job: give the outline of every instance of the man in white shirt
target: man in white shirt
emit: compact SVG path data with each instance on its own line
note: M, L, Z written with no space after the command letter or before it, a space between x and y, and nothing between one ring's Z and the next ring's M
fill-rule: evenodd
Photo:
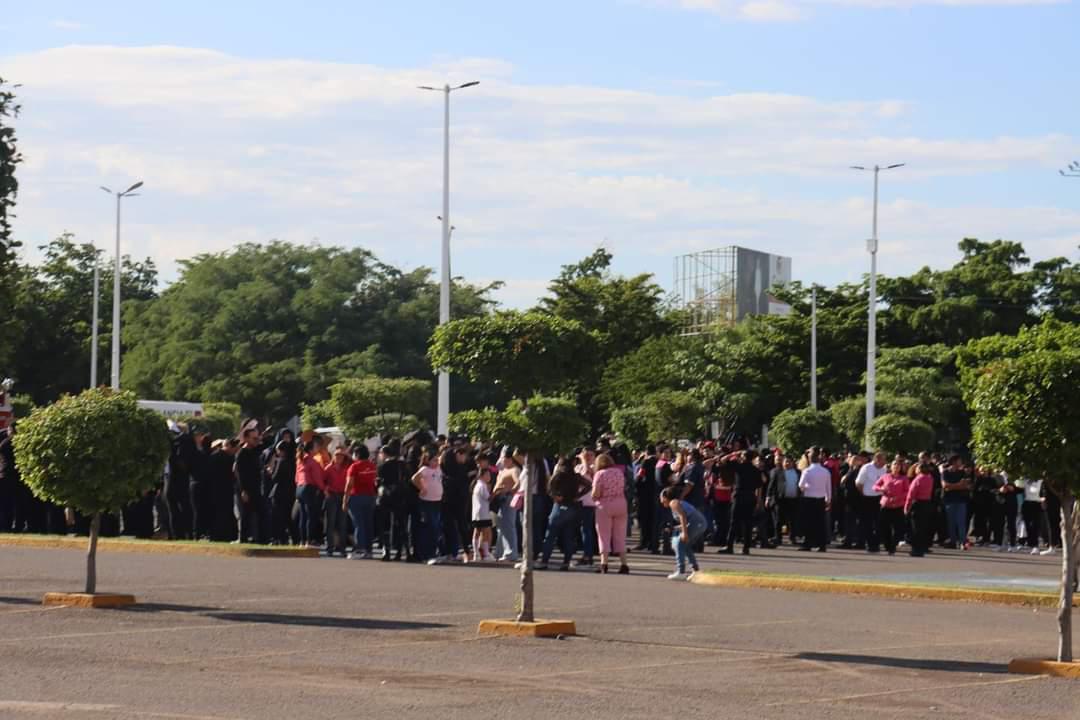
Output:
M873 462L864 464L860 469L855 484L862 494L862 510L860 514L860 522L862 526L862 533L868 552L875 553L880 551L878 531L880 507L880 493L874 489L875 482L887 473L886 464L887 459L885 453L878 451L873 458Z
M802 492L803 520L801 524L804 535L804 541L800 551L810 551L815 545L820 553L827 550L826 515L832 496L832 473L822 465L819 448L812 448L809 455L810 464L803 472L799 482L799 488Z

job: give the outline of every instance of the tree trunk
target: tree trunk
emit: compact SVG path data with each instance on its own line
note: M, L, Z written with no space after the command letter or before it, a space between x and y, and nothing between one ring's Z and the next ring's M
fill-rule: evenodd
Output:
M519 612L517 618L519 622L534 622L533 604L534 598L533 575L533 555L534 557L532 518L534 497L533 488L537 478L532 456L527 453L524 464L527 482L523 483L524 499L522 525L522 563L520 583L521 597Z
M100 524L100 513L95 513L92 518L90 526L89 542L87 553L87 568L85 592L91 594L96 593L96 553L98 536Z
M1072 639L1072 611L1074 591L1074 580L1077 570L1076 554L1077 548L1077 503L1071 491L1067 488L1061 495L1061 512L1062 520L1061 527L1063 554L1062 561L1062 583L1058 613L1059 635L1058 662L1073 662Z

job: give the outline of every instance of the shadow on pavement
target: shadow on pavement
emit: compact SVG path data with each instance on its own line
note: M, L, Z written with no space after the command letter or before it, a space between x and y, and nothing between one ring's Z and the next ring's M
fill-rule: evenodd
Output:
M227 611L220 607L212 607L163 603L137 603L139 604L113 609L117 612L134 613L178 612L190 613L213 619L236 622L350 629L385 630L416 630L445 628L450 626L443 623L404 621L384 619L356 618L269 613L239 612Z
M868 655L804 652L793 656L798 659L825 662L833 662L851 664L859 664L919 670L975 673L998 674L1007 674L1007 666L1003 664L954 660L900 658Z
M208 612L206 617L229 621L253 623L263 623L277 625L290 625L352 629L387 630L412 630L445 628L450 626L443 623L422 622L361 618L345 618L263 613L231 612Z

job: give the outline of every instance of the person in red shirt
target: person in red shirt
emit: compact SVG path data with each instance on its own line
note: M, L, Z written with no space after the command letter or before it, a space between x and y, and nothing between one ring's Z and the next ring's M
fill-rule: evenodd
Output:
M925 462L918 465L918 473L912 482L908 492L905 508L911 523L912 534L911 557L921 557L927 553L932 530L933 507L932 502L934 479L932 474L933 468L931 463Z
M347 556L345 550L347 530L347 517L343 510L347 470L351 463L345 447L338 447L334 452L331 462L324 467L324 476L326 483L326 497L324 507L326 518L326 552L328 557L332 557L335 552L339 552L343 557Z
M347 511L352 521L354 528L353 552L349 555L349 559L365 559L371 557L376 491L377 467L370 459L370 452L366 445L359 443L352 448L353 463L347 468L343 502L343 510Z

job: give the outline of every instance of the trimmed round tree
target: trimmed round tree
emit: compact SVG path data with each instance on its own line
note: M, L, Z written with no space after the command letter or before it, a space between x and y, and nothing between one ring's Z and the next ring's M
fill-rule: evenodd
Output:
M782 449L785 453L797 458L808 448L814 446L829 447L839 443L839 436L828 413L808 407L784 410L775 416L769 428L770 437L774 440L773 444Z
M530 488L526 490L524 513L522 517L523 552L526 559L522 564L518 621L529 622L534 620L534 599L532 559L534 553L531 530L533 493L528 491L537 478L545 476L542 470L545 455L549 453L567 454L585 438L586 424L575 401L567 397L534 395L526 401L518 399L510 401L504 411L489 408L454 414L450 420L451 427L477 437L494 440L522 449L525 453L524 464L529 477Z
M982 367L969 366L961 377L965 400L973 412L973 448L979 463L999 468L1016 477L1041 478L1048 489L1060 499L1063 548L1062 573L1058 612L1059 636L1057 659L1062 662L1073 662L1072 634L1072 610L1080 543L1080 408L1075 399L1080 380L1080 352L1075 347L1049 348L1059 339L1045 338L1046 342L1030 342L1041 330L1023 331L1020 338L1002 349L1007 356Z
M913 455L932 448L934 441L934 429L924 421L898 414L885 414L877 417L870 426L867 433L868 442L874 450L882 450L890 454Z
M379 434L388 434L397 431L403 417L410 416L423 418L431 415L432 403L431 381L412 378L386 378L372 377L345 380L330 387L331 397L327 404L335 415L338 424L352 433L370 432L374 430Z
M151 410L139 408L133 393L94 388L76 396L65 396L52 405L35 410L30 417L20 422L14 440L17 462L23 480L38 498L74 509L91 517L90 534L87 558L86 593L96 592L96 549L101 514L118 511L156 484L160 478L169 454L170 442L166 425L162 418Z

